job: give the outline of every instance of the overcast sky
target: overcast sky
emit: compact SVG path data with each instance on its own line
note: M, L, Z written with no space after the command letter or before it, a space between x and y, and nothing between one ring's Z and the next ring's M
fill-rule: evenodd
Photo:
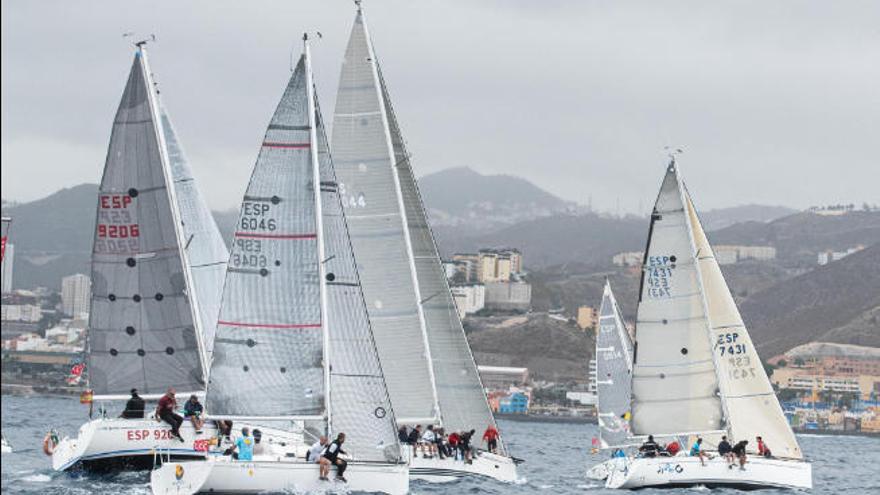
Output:
M469 166L480 172L519 175L558 195L603 209L644 213L653 202L664 169L663 146L683 146L682 171L700 209L751 203L780 204L797 207L836 202L880 202L880 2L777 1L667 2L476 0L445 1L365 0L372 36L418 176L453 166ZM249 1L21 1L2 1L2 196L9 200L34 200L62 187L99 181L113 118L134 53L122 32L155 33L159 41L151 47L151 62L163 96L200 184L213 208L226 209L238 206L268 121L287 82L291 50L298 54L303 30L320 30L325 37L313 46L314 69L326 119L330 121L342 57L355 12L349 0Z

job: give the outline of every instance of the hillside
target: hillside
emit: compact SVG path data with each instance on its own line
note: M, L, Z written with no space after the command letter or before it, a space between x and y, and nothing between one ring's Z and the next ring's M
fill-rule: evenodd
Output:
M813 341L824 341L880 347L880 324L877 319L880 312L880 242L860 252L775 285L751 296L740 305L743 316L758 349L765 358L776 355L798 345Z
M467 167L448 169L421 177L419 181L419 188L427 208L432 224L436 226L449 225L462 225L488 227L511 224L518 221L536 218L570 210L576 208L575 203L561 199L522 178L506 175L483 175Z
M700 215L701 222L706 230L719 230L738 223L751 222L756 222L765 223L797 213L797 210L782 206L773 206L750 204L744 205L703 211Z

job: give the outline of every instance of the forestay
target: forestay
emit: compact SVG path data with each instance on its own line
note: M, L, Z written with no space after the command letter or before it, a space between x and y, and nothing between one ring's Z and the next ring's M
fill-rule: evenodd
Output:
M630 434L629 414L630 410L632 369L632 342L609 282L606 279L599 317L599 330L596 340L596 359L599 436L602 448L616 447L625 445Z
M305 64L301 59L270 122L242 203L226 274L207 396L207 411L214 417L296 418L324 416L324 354L317 240L316 211Z
M403 200L395 174L396 159L389 135L388 121L381 91L376 58L371 46L363 16L359 9L344 58L334 117L333 134L333 150L339 187L369 315L392 403L401 421L426 423L439 421L428 351L425 344L423 315L414 294L418 292L410 256L410 242L401 205Z
M652 215L647 248L645 252L637 315L637 328L632 387L632 429L634 434L674 434L719 430L722 426L722 408L718 393L718 386L694 257L694 249L690 237L679 178L674 160L668 166Z
M181 391L198 391L204 388L198 325L190 299L189 277L181 243L181 232L164 144L162 121L157 119L159 111L145 51L141 47L136 54L114 123L99 193L92 258L92 292L87 355L90 385L97 395L122 395L134 387L144 394L162 393L170 385Z
M699 269L707 307L722 399L725 405L731 437L737 440L750 440L750 450L756 451L755 436L761 436L777 457L802 459L803 455L784 415L737 307L732 297L698 217L689 194L685 191L688 217L691 225L699 263Z
M194 295L197 300L204 347L206 364L210 364L217 320L229 253L217 226L213 216L197 186L188 162L176 134L166 108L160 106L162 124L183 232L183 246L193 282Z

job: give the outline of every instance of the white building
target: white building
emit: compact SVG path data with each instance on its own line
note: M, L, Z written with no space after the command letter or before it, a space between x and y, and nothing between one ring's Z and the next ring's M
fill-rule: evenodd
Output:
M89 277L83 274L77 274L62 278L62 303L64 314L75 317L89 312L90 299L91 295L90 288L90 281Z
M14 258L14 245L10 243L7 243L2 263L2 293L8 293L12 291L13 270Z
M450 288L460 318L464 319L465 315L476 313L485 307L485 286L478 284L464 286L454 286Z
M849 255L864 249L864 246L860 245L855 247L850 248L845 251L831 251L831 250L818 253L817 259L818 265L823 266L833 261L837 261Z

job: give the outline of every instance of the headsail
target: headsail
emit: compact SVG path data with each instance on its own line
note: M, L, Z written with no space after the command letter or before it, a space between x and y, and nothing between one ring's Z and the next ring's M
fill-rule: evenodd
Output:
M648 244L645 252L638 307L632 388L632 429L634 434L678 434L692 432L716 431L722 428L722 405L718 395L718 385L698 275L680 181L674 158L668 166L651 218Z
M160 104L161 118L183 231L183 244L193 281L194 295L197 300L205 353L205 363L210 364L212 355L214 336L229 253L210 210L196 185L192 172L165 107Z
M599 437L603 448L615 447L624 445L630 435L630 413L632 366L632 342L609 282L606 280L600 309L599 324L596 341L597 380Z
M761 436L777 457L802 459L803 455L784 415L762 364L730 292L698 217L689 194L685 191L687 214L692 228L708 315L720 386L721 396L728 418L729 430L732 438L750 440L751 450L756 451L755 436Z
M362 13L359 8L344 59L334 115L333 136L333 153L339 185L366 302L389 392L400 421L416 423L435 423L440 419L424 329L424 315L416 297L420 289L415 280L411 245L402 206L403 200L395 172L396 159L389 134L388 120L379 81L378 67Z
M325 413L324 343L321 302L315 196L311 155L312 146L305 61L300 59L268 127L242 203L226 274L207 395L207 411L214 417L232 417L323 418Z
M139 46L114 123L99 193L92 259L92 294L88 342L89 384L98 396L126 395L132 387L144 394L158 394L170 385L183 392L204 390L204 374L200 324L182 239L183 233L172 180L159 106L143 46Z

